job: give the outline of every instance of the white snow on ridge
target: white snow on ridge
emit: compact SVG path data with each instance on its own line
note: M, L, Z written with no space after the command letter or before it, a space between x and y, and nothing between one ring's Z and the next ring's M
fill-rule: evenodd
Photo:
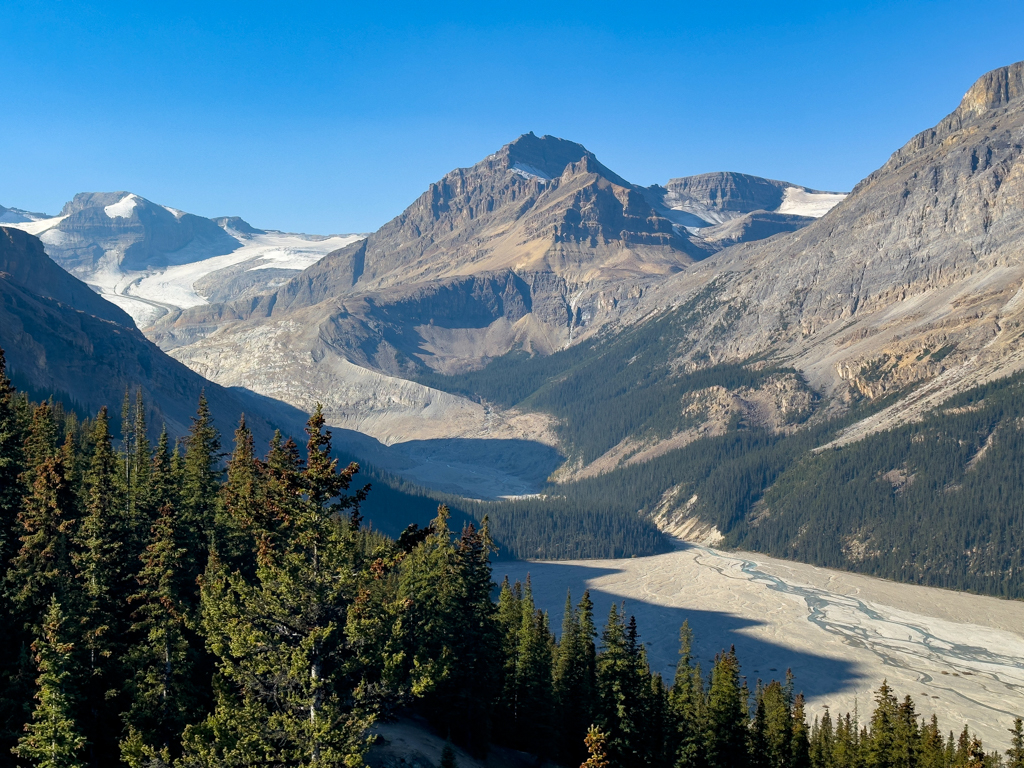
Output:
M191 307L209 303L194 288L194 283L212 272L248 262L258 262L254 269L269 268L300 270L310 266L329 253L359 239L361 235L339 235L321 239L310 239L303 235L273 232L264 234L239 236L227 230L239 240L239 247L230 253L212 256L203 253L199 244L191 244L169 256L178 263L165 269L142 272L122 272L118 270L98 271L84 278L89 283L99 289L102 295L129 313L140 328L147 327L168 310Z
M788 187L785 191L784 199L777 211L778 213L798 215L817 218L821 217L845 198L847 194L837 193L814 193L795 187Z
M178 219L185 215L185 212L168 206L161 206L173 215Z
M135 207L136 207L138 198L133 194L129 194L118 202L104 207L104 211L107 216L112 219L119 218L130 218Z
M551 177L543 171L527 164L519 162L515 162L510 168L512 172L527 179L537 179L543 181L550 181Z
M19 222L8 222L0 220L1 225L19 229L33 235L39 236L56 226L67 217L63 216L58 216L53 218L34 220L27 220ZM45 236L42 240L46 242Z

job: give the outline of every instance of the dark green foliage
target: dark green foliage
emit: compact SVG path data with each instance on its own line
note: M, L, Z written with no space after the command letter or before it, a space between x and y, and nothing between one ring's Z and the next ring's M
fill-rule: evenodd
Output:
M145 408L139 400L125 409L121 453L115 453L105 411L86 423L53 402L37 406L6 388L1 469L16 480L16 493L6 495L12 558L5 565L0 635L8 652L0 660L0 748L21 766L130 766L136 768L239 766L355 766L367 748L367 726L378 716L414 712L426 717L438 733L482 758L494 742L574 766L680 768L727 765L772 768L962 768L995 764L968 729L945 741L936 721L922 722L909 696L901 702L883 685L870 727L862 731L856 719L824 717L810 730L790 679L746 690L734 652L720 654L708 680L693 661L688 626L681 630L680 661L671 690L651 670L635 619L613 607L598 651L589 593L574 606L568 596L560 639L533 602L530 583L504 586L493 601L491 524L485 515L455 536L445 507L427 528L408 528L398 542L360 523L368 488L352 486L359 468L336 459L319 408L309 420L305 460L294 442L277 435L261 460L243 421L224 473L217 435L202 403L183 459L163 434L153 450L145 436ZM714 499L713 459L741 460L762 451L761 468L729 503L753 504L754 490L785 463L785 441L751 432L723 438L712 457L686 454L696 468L667 464ZM1024 755L1024 731L1017 720L1010 763ZM657 492L635 486L636 504L649 505Z
M709 768L742 768L748 764L747 723L747 703L743 697L740 682L740 667L734 651L719 654L712 669L707 701L707 715L705 737L705 759Z
M205 396L201 394L197 412L186 440L184 458L181 465L179 511L181 518L180 528L190 561L186 565L186 572L191 580L198 578L205 568L206 560L205 554L214 528L221 476L220 463L220 436L214 425Z
M84 768L87 764L84 759L87 741L75 719L78 696L75 690L77 679L81 677L76 668L74 643L70 641L69 622L59 603L53 599L44 619L41 636L33 645L39 676L36 682L35 704L30 722L25 726L25 733L12 751L26 763L42 768Z
M574 766L587 758L587 752L584 743L589 727L594 721L594 703L597 689L596 666L595 629L593 619L593 606L588 592L584 592L579 604L573 608L571 594L567 596L560 640L557 647L553 672L553 691L556 708L560 716L557 726L559 754L565 764Z
M775 482L753 513L734 527L727 539L732 545L817 564L919 583L1017 598L1024 596L1024 436L1018 420L1024 412L1024 378L1018 376L987 384L956 397L921 422L874 435L840 449L800 456Z

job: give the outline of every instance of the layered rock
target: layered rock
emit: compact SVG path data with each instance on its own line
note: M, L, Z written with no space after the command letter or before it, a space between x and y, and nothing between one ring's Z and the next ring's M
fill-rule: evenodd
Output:
M815 387L838 398L879 397L915 384L923 387L871 422L876 429L910 417L959 389L1024 367L1024 158L1024 99L1021 87L1023 62L986 74L968 92L958 108L935 127L914 137L827 215L795 233L727 249L649 294L637 314L701 297L702 313L681 342L685 360L700 366L708 360L742 359L769 350L771 358L798 367Z
M148 405L150 426L158 430L163 422L174 436L187 433L200 395L204 390L221 431L229 431L243 412L261 441L269 438L273 429L261 413L273 412L272 418L290 433L299 434L303 414L278 404L265 405L242 393L234 393L205 379L161 351L135 328L130 317L57 266L45 254L40 239L18 230L0 227L0 343L15 379L42 392L62 393L91 411L120 403L126 390L141 388Z

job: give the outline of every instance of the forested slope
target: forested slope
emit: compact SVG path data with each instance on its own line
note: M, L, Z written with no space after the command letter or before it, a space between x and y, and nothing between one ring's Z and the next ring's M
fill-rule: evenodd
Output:
M901 702L883 681L869 724L852 715L808 723L793 680L746 686L734 651L719 653L708 676L692 658L689 627L682 625L680 659L672 686L651 672L636 621L615 604L599 637L588 593L568 605L558 639L533 601L530 583L502 584L496 601L489 560L492 547L487 524L454 534L443 506L427 529L409 527L396 541L364 526L361 507L366 498L354 465L339 467L319 409L308 422L305 457L292 440L275 439L264 459L257 458L250 430L240 423L226 468L219 466L220 439L203 400L181 453L163 434L155 447L148 443L142 402L126 410L120 450L113 441L106 409L84 422L48 402L33 404L10 387L0 353L0 545L4 567L0 595L0 728L0 746L18 766L129 766L133 768L211 768L215 766L361 766L373 742L370 726L379 719L417 711L438 731L480 757L495 743L561 762L615 768L884 768L913 753L926 766L961 768L999 764L965 725L959 739L919 715L909 695ZM1009 766L1024 766L1024 725L1016 719Z

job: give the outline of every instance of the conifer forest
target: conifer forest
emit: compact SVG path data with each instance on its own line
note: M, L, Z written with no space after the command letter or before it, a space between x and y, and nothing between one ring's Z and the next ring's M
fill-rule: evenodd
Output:
M131 768L245 766L360 766L372 755L374 723L416 715L453 744L482 759L495 745L528 753L539 764L601 768L967 768L1024 765L1024 725L1008 721L1010 750L987 753L968 724L940 724L880 680L872 711L807 716L798 679L747 682L735 652L724 648L707 670L691 654L692 634L684 623L674 681L651 672L639 627L623 603L606 617L595 617L589 593L569 597L560 627L534 605L530 582L493 584L490 560L494 550L487 519L452 531L444 505L428 527L409 526L396 540L374 530L362 519L361 506L371 489L360 482L357 465L340 466L318 408L308 421L305 449L278 433L264 451L241 420L228 452L202 398L188 436L176 442L164 430L153 444L142 397L125 399L118 426L106 409L85 420L55 401L35 402L12 386L0 355L0 551L3 561L0 690L0 764L54 768L125 765ZM454 751L447 748L441 763L455 764Z

